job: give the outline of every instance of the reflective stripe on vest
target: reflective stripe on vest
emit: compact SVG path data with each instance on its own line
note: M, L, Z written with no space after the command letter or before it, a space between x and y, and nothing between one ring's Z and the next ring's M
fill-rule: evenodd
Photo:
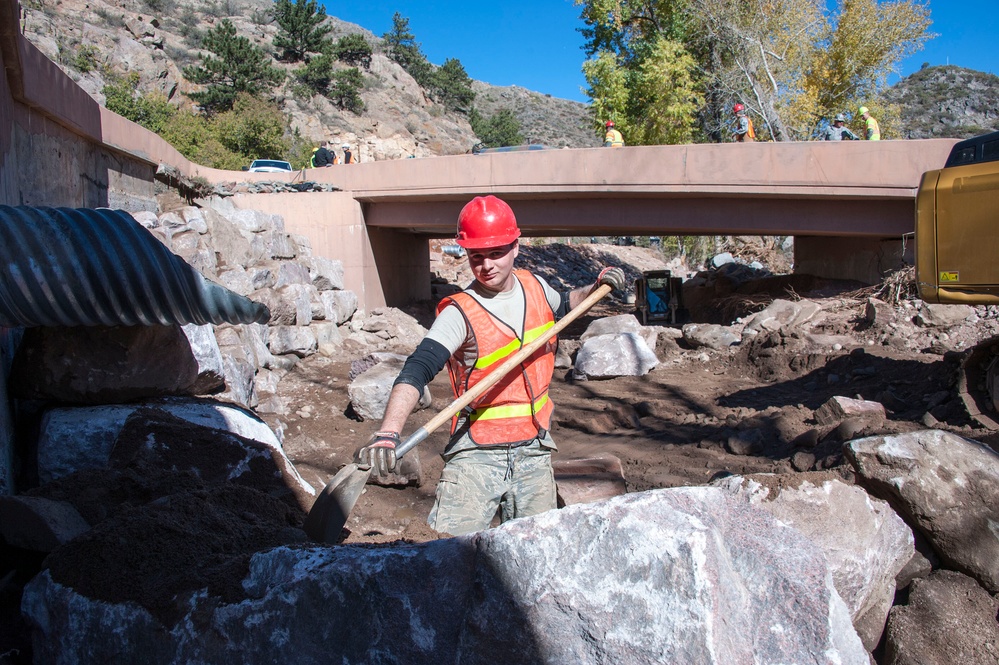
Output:
M517 352L522 346L519 340L515 339L506 345L487 355L476 360L475 365L475 369L485 369ZM528 344L541 336L548 330L554 326L554 322L549 322L525 332L523 343L524 345Z
M550 427L553 404L547 395L553 371L556 340L552 339L470 405L468 411L456 415L452 421L452 435L456 432L462 416L468 416L462 425L474 443L481 446L516 444L533 440ZM521 349L522 345L537 339L554 326L554 314L538 279L526 271L518 270L513 273L524 293L525 301L523 341L517 338L513 330L494 316L469 294L459 293L442 300L437 309L438 313L451 304L456 305L465 319L475 343L474 350L464 349L465 356L452 355L447 365L454 393L459 396L483 379L490 371Z
M503 406L494 406L478 409L469 415L471 421L505 418L524 417L530 417L544 408L550 400L546 393L532 404L518 404Z

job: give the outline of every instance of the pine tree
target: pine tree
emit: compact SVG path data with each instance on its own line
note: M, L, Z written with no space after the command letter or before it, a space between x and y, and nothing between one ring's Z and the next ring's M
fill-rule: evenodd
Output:
M201 65L184 67L184 74L191 82L208 85L204 91L189 94L191 98L201 106L204 112L211 114L227 111L232 108L238 94L244 92L257 97L283 80L284 74L270 64L268 56L245 37L237 36L235 27L231 21L225 19L206 33L203 42L203 47L217 56L201 55Z
M277 0L272 11L280 29L273 42L275 47L282 50L282 60L297 62L308 59L310 53L320 53L329 48L328 35L332 29L332 25L323 25L327 17L325 7L319 6L315 0L297 0L293 3L289 0Z
M520 123L509 108L502 108L488 118L484 117L473 107L469 115L470 125L484 147L490 148L521 145L525 140L520 132L521 128Z
M383 35L388 51L389 57L405 69L420 86L428 89L432 87L433 81L433 67L422 52L409 28L409 19L396 12L393 16L393 29Z
M475 94L471 87L472 82L459 60L451 58L445 61L443 65L433 72L433 80L431 95L436 101L452 111L467 112L471 107Z
M340 38L332 48L332 54L336 59L353 66L362 66L366 69L370 68L372 52L372 48L360 33L351 33Z
M360 97L359 92L363 85L363 76L357 68L350 68L334 72L328 98L341 109L345 109L359 115L364 110L364 104Z
M324 53L310 59L308 63L294 71L294 76L313 94L326 94L330 86L333 74L333 57Z

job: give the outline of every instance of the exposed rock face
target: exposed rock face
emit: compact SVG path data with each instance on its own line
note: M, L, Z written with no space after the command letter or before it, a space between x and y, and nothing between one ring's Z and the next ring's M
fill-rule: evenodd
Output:
M67 0L58 6L34 5L24 7L24 35L54 62L60 63L85 91L102 103L109 74L138 73L140 93L158 92L180 104L197 87L184 78L182 69L194 56L197 40L190 33L190 26L208 26L219 20L207 6L158 5L151 21L148 5L99 5L99 12L83 0ZM294 76L289 75L277 95L294 131L315 142L332 138L338 151L341 143L350 143L361 162L466 153L478 142L465 114L452 112L435 103L404 69L383 52L382 40L362 27L329 16L333 39L350 34L359 34L374 48L369 68L361 69L368 83L359 91L365 108L359 115L343 109L322 95L304 96L297 91ZM550 97L514 86L498 87L473 81L477 109L487 117L502 109L510 109L519 121L526 141L556 147L594 147L599 145L603 134L594 124L585 104ZM231 2L225 12L239 34L268 53L274 53L273 39L279 27L267 15L273 3L268 0L240 0ZM281 183L257 183L249 187L219 187L228 191L283 189ZM83 66L88 59L84 45L94 47L101 55L101 66ZM271 62L288 75L302 63ZM337 71L347 67L346 63L336 62Z
M999 455L984 445L939 429L891 436L875 436L851 441L844 447L844 451L857 472L858 480L874 494L888 500L907 521L924 533L944 563L974 578L992 593L999 591L999 538L995 526L999 521Z
M964 138L999 130L999 77L992 73L980 72L956 66L947 65L926 67L900 81L886 90L886 98L900 105L902 138L910 139L933 138Z
M915 580L912 584L907 604L892 608L888 622L885 655L885 665L942 665L962 663L999 663L999 624L997 618L999 599L991 596L969 577L953 571L939 570L924 579Z
M715 488L685 488L638 493L513 521L493 530L402 548L279 548L253 555L238 598L232 585L187 596L191 605L175 607L181 614L87 597L57 581L58 565L38 576L26 587L23 608L34 627L35 657L44 661L107 660L114 654L143 653L149 662L277 662L293 644L298 660L365 662L383 659L406 663L589 662L660 662L667 653L670 661L687 663L814 662L868 665L867 655L832 584L822 553L806 538L760 511Z

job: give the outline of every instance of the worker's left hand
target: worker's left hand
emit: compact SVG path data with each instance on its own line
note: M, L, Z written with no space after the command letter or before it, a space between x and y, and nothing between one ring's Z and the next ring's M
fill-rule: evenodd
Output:
M613 290L622 291L626 289L626 277L624 271L618 267L606 267L600 273L596 282L597 285L607 284L611 286Z
M355 452L355 461L360 464L372 467L372 472L377 476L383 476L395 470L396 462L396 448L400 442L399 433L383 431L375 433L366 444Z

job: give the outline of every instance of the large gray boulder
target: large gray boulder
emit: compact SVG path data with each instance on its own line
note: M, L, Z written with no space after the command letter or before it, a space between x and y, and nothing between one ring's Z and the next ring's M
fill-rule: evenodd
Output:
M760 474L745 478L733 475L716 483L766 510L779 520L799 530L823 550L829 563L836 588L850 611L853 623L868 650L872 652L880 640L896 591L896 577L914 555L914 538L911 530L886 502L871 497L861 488L836 480L817 478L815 483L803 479L801 474L790 476Z
M939 429L894 435L868 437L849 442L843 449L857 473L858 481L876 495L889 501L910 525L917 527L927 538L946 566L968 574L993 593L999 592L999 481L999 454L979 443Z
M13 361L9 386L12 396L34 399L50 399L77 404L117 403L165 395L193 395L201 367L187 336L179 325L147 326L38 327L28 329Z
M714 324L689 323L683 326L683 336L685 341L694 348L706 347L716 350L726 350L730 347L741 342L741 335L731 327Z
M320 294L320 299L326 310L326 314L325 319L339 325L344 323L351 319L357 309L358 301L356 294L351 291L335 291L322 291Z
M53 409L47 412L41 421L37 455L39 480L44 483L63 477L79 470L107 468L115 442L129 417L142 407L151 407L188 422L207 428L228 432L264 445L286 460L280 441L266 423L250 412L235 406L212 401L173 399L126 405ZM291 468L288 476L293 478L297 489L314 495L316 491Z
M924 303L915 317L914 322L918 325L924 327L950 327L962 323L976 314L974 308L968 305L946 304L948 305Z
M592 337L584 341L576 356L574 374L586 378L610 378L618 376L643 376L660 364L654 352L640 335L634 332L607 334Z
M348 396L354 412L363 420L380 421L384 416L387 404L393 385L405 362L405 357L397 354L384 354L388 356L354 378L348 386ZM431 402L431 395L428 387L425 386L415 410L419 410L428 407Z
M690 665L744 663L815 663L866 665L870 662L834 587L822 552L799 532L717 488L697 487L631 494L596 503L572 506L461 537L402 547L276 548L253 555L239 595L222 599L206 590L189 596L181 615L153 613L133 602L110 602L78 593L54 579L53 567L41 573L25 589L22 608L33 629L34 657L43 662L108 661L141 654L144 663L207 662L273 663L286 659L291 648L299 662L470 663L684 663ZM127 590L130 571L116 571Z
M226 380L226 375L221 351L211 324L201 325L189 324L181 327L189 342L192 353L197 363L197 377L191 389L192 394L199 395L212 393L224 388Z
M939 570L924 578L913 581L907 604L893 607L888 621L884 665L951 665L999 663L999 624L996 619L999 608L999 598L991 596L972 579L955 571Z
M584 332L580 337L581 342L601 335L627 333L636 333L642 337L650 347L654 349L659 332L658 328L642 326L634 314L623 314L595 319L589 324Z
M751 316L747 321L743 333L775 332L781 328L794 328L799 327L814 317L822 309L819 304L809 300L791 301L777 299L764 309Z

